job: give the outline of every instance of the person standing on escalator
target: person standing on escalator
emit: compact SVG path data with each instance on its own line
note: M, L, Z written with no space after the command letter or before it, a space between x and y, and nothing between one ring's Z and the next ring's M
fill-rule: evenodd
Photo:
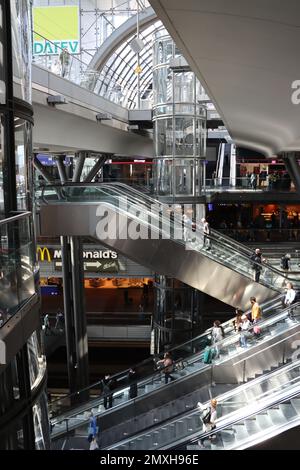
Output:
M210 234L211 233L210 228L209 222L204 218L202 218L201 221L203 225L202 224L203 240L203 248L206 248L206 250L210 250L211 249L211 245Z
M157 364L162 364L163 367L162 370L164 372L165 378L165 384L168 384L169 378L171 382L172 381L176 379L170 374L174 371L174 365L173 360L170 353L168 352L167 351L164 355L164 358L158 361Z
M252 266L254 273L254 280L257 282L259 282L262 269L262 262L264 262L266 261L262 256L261 252L259 248L257 248L254 253L250 256L250 260L252 261Z
M255 297L251 297L250 300L251 306L251 320L253 324L256 324L261 318L261 308L257 301Z
M108 373L102 380L101 387L102 385L102 393L104 396L104 409L111 408L113 404L113 393L110 393L112 388L113 388L113 380L112 380L110 375Z

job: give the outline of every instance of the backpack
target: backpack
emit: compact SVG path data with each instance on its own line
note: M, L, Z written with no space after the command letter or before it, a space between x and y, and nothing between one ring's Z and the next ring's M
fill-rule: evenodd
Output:
M291 303L295 303L300 302L300 290L297 290L296 293L294 301Z
M287 270L289 269L289 264L288 260L285 256L281 258L281 268Z
M205 409L203 413L202 420L204 424L208 424L210 422L211 416L211 410L209 409Z

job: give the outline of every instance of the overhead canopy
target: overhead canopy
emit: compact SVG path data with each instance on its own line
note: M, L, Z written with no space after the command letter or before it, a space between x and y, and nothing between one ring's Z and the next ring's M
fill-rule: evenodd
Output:
M300 105L292 104L292 83L296 80L300 80L300 0L294 0L215 0L150 0L150 3L208 92L220 113L234 141L239 145L256 149L267 155L271 155L283 151L300 150Z

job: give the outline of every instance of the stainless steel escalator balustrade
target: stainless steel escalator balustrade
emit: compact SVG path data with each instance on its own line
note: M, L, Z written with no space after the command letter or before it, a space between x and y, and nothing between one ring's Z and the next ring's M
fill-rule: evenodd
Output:
M172 373L177 380L184 380L189 376L197 374L205 369L209 369L210 365L204 364L203 361L204 348L207 341L207 336L203 336L172 349L174 355L184 357L187 365L184 370ZM88 414L92 411L97 415L101 414L105 411L103 405L103 397L92 401L65 416L58 417L53 420L54 427L53 436L67 431L66 426L68 425L69 430L74 429L85 423L88 418ZM261 322L262 333L260 337L249 340L249 354L252 347L259 344L263 347L264 342L268 341L271 337L286 331L298 321L288 319L288 308L283 311L276 315L272 316ZM246 351L239 346L239 333L234 333L218 343L220 357L214 361L214 364L221 365L229 359L238 358L240 354ZM137 382L138 393L137 394L138 398L142 397L153 392L165 389L164 378L161 372L155 372L151 377ZM125 405L130 402L128 394L129 386L114 392L115 403L114 408Z
M201 413L198 408L166 423L162 426L154 427L132 438L108 447L115 450L162 449L183 448L183 444L187 450L199 450L198 440L204 441L203 448L224 449L239 448L240 445L253 444L250 438L255 434L264 437L264 429L268 427L275 428L296 416L300 422L300 399L299 403L299 415L286 407L278 412L273 404L285 399L285 395L293 393L300 394L300 360L286 365L271 373L267 371L260 377L218 397L216 429L212 432L206 433L202 431ZM259 410L258 415L262 418L266 408L271 410L271 416L267 416L266 423L260 423L255 416L256 410ZM213 435L217 435L217 439L213 440L208 439ZM197 446L193 445L197 438ZM204 406L209 406L209 401Z

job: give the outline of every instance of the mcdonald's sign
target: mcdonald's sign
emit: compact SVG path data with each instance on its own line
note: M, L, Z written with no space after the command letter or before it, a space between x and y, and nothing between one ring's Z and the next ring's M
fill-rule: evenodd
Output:
M41 261L45 261L45 254L47 257L46 261L49 262L51 262L51 256L48 248L46 247L38 247L37 250L38 259Z

